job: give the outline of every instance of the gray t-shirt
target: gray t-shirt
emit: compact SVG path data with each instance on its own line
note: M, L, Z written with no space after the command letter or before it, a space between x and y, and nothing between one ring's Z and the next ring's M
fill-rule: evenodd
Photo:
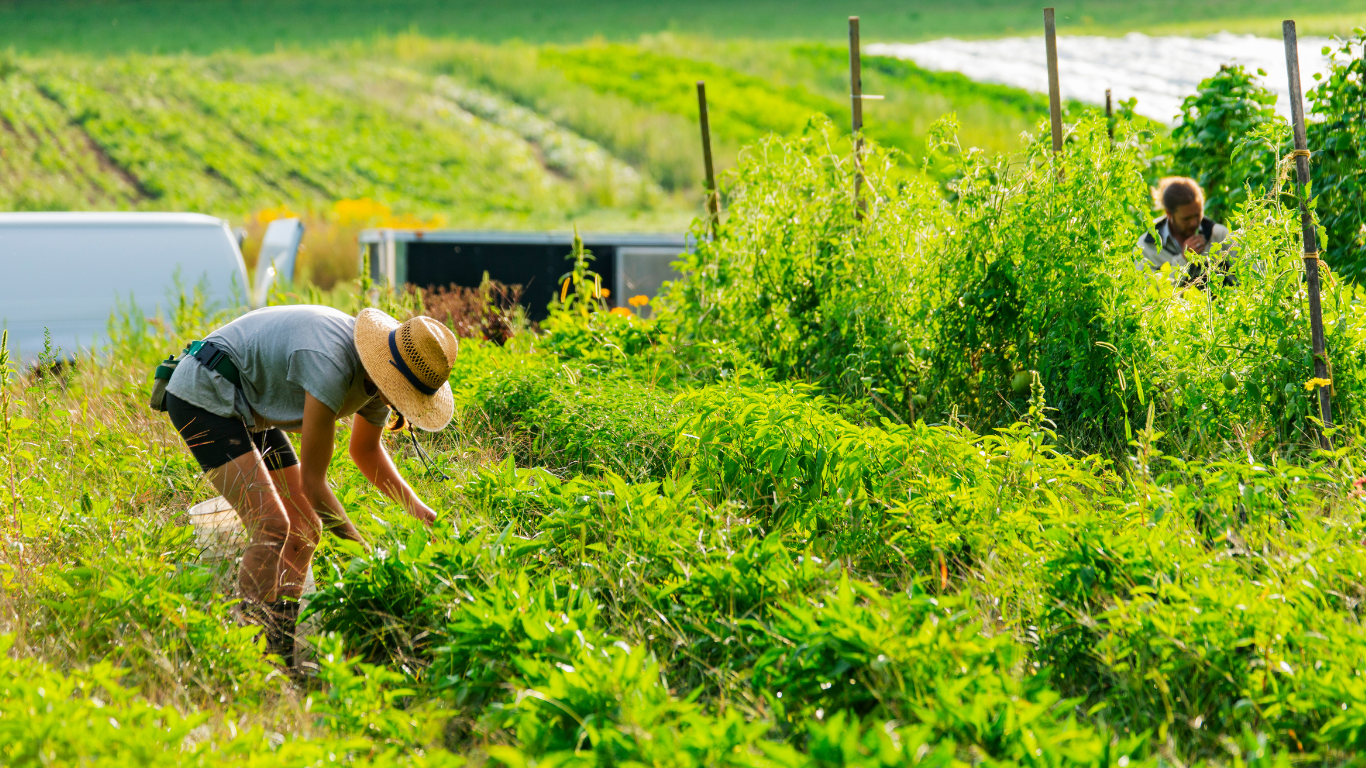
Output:
M296 306L267 307L249 313L218 329L205 338L224 350L241 373L242 392L215 371L206 368L192 357L177 366L166 391L185 401L225 418L240 418L255 431L276 427L294 431L301 427L306 391L335 412L339 420L357 413L372 424L383 426L390 411L371 384L367 389L364 370L354 344L355 318L330 307Z

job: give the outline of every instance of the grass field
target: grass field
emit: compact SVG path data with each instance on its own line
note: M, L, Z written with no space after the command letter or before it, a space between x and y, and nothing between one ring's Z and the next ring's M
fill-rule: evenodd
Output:
M68 0L6 0L0 3L0 49L10 46L25 52L62 50L86 53L214 51L229 49L272 52L278 45L316 47L335 42L412 31L439 37L451 36L488 41L579 42L598 35L613 41L633 41L643 34L671 32L720 38L808 39L835 42L846 36L845 16L862 15L864 39L871 41L911 41L945 36L980 37L1038 33L1041 26L1040 5L1012 0L984 0L950 5L926 0L891 1L754 0L748 3L701 0L684 5L616 0L592 0L571 3L534 0L519 3L425 0L390 0L384 3L316 0L107 0L99 3ZM1276 35L1280 20L1290 13L1300 20L1302 34L1345 33L1366 21L1366 0L1313 0L1291 3L1272 0L1217 0L1196 4L1162 0L1057 1L1061 31L1114 34L1132 30L1198 34L1226 29Z

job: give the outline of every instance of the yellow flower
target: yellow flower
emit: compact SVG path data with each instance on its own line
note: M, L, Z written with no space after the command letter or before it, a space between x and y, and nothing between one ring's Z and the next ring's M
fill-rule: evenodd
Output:
M259 225L264 226L277 219L296 218L300 215L297 212L293 211L286 205L281 205L277 207L262 209L253 215Z
M391 215L391 209L386 205L367 197L356 199L345 199L337 201L333 206L333 215L338 223L344 225L367 225L377 220L383 219Z
M344 226L375 226L400 229L430 229L444 227L447 222L446 218L438 214L427 220L412 214L394 214L390 207L369 197L356 199L345 199L335 202L332 208L333 220Z
M1329 379L1315 377L1308 380L1305 384L1305 391L1311 391L1320 387L1330 387L1333 382Z
M629 298L628 302L631 306L640 307L645 306L649 304L649 297L644 295L639 295Z

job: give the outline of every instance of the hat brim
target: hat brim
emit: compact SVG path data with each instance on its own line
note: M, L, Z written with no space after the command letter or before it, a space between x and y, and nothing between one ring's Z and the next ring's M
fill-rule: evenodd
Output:
M392 407L398 411L412 425L429 432L439 431L448 425L453 415L453 394L448 381L433 395L426 395L418 391L391 362L388 335L401 324L380 310L368 307L357 316L354 334L355 345L366 373Z

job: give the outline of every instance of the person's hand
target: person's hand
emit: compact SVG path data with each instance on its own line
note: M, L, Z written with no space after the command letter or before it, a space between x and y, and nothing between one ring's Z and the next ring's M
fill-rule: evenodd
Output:
M412 515L430 528L437 519L437 513L424 503L418 502L412 511Z
M1184 243L1184 248L1197 254L1202 253L1208 244L1202 234L1197 233L1188 238Z

